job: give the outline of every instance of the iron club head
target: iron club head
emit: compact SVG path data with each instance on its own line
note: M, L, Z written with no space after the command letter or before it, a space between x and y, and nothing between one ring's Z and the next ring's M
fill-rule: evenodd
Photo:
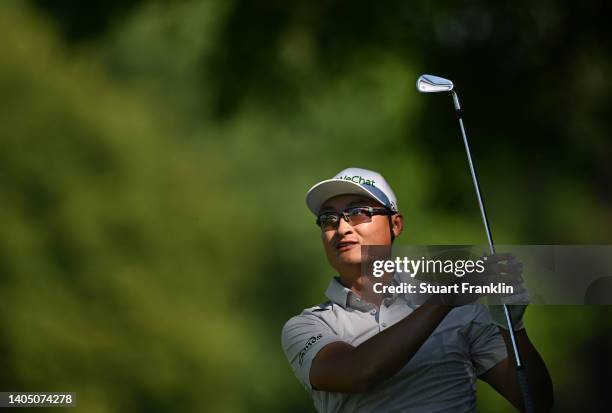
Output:
M425 74L420 76L417 80L417 90L422 93L430 93L445 92L452 91L454 87L453 82L447 79L441 77Z

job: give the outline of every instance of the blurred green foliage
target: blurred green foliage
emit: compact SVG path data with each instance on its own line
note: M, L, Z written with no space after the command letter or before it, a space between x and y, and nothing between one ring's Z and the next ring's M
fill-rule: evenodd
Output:
M349 165L381 170L395 189L408 225L400 243L482 243L482 230L449 97L417 96L413 82L422 70L449 76L458 83L496 239L504 243L607 243L612 226L610 148L610 37L605 31L605 5L524 4L471 2L467 5L392 2L383 7L368 3L209 1L104 2L89 10L71 2L3 3L0 7L0 201L0 325L0 390L78 391L79 412L212 411L216 412L313 411L311 401L293 377L280 346L280 328L289 317L321 300L332 271L325 263L314 222L303 201L309 186ZM598 404L611 377L600 368L610 357L609 311L599 308L532 307L527 316L530 334L549 365L557 389L558 412ZM510 411L509 405L485 385L478 387L482 411Z

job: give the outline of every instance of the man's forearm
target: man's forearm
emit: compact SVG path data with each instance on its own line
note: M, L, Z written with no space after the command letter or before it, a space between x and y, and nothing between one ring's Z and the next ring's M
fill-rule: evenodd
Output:
M528 383L531 395L537 412L545 412L550 411L554 398L552 381L546 366L543 360L529 339L526 330L524 329L515 333L523 364L527 372ZM508 331L500 328L501 333L505 342L509 358L512 362L514 382L518 382L516 375L514 353L510 337ZM519 406L523 407L522 398L519 402Z
M362 382L366 388L376 384L390 377L402 368L415 354L448 313L453 309L449 306L439 305L436 300L430 299L404 319L359 345L353 350L351 355L360 367L360 373Z

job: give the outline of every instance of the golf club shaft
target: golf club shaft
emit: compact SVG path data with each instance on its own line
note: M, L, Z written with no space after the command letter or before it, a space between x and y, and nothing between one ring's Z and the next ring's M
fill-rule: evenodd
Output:
M472 159L469 145L462 118L461 109L457 93L452 89L452 95L465 147L472 178L475 189L480 210L491 254L495 254L495 249L486 213L484 202L482 197L475 167ZM534 408L527 381L527 374L523 365L516 339L513 321L508 306L504 304L503 308L507 324L516 363L517 375L523 398L526 413L534 412Z

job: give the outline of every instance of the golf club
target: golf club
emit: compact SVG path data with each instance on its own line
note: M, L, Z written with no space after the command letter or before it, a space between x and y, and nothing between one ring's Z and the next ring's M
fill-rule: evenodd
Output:
M451 92L464 143L473 182L491 254L495 254L495 249L486 213L474 164L471 155L467 137L464 127L459 100L452 81L444 78L427 74L419 76L416 85L418 91L422 93L430 93ZM513 322L507 305L503 305L504 312L512 345L516 363L517 375L522 394L526 412L530 413L534 411L534 407L533 402L530 396L527 380L527 374L522 361L516 339Z

